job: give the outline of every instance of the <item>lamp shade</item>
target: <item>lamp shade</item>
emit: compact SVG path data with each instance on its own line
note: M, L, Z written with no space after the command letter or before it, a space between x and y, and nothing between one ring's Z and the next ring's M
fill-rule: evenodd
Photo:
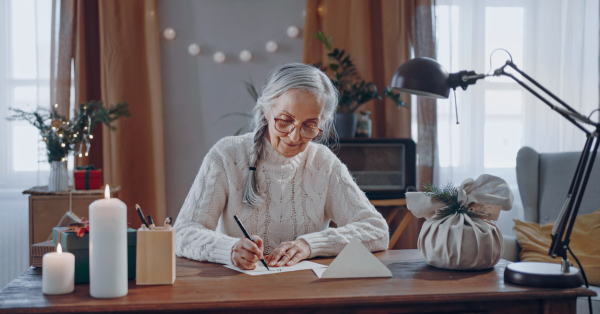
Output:
M447 82L449 75L447 71L434 59L423 57L418 57L405 62L397 69L392 78L391 84L391 88L398 91L425 97L440 98L448 98L449 94L450 88Z

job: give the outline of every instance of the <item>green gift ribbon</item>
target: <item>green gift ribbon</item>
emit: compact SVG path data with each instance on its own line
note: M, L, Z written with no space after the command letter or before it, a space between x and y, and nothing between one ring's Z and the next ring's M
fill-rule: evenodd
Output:
M87 190L89 190L89 180L90 170L96 170L93 164L89 164L91 165L83 166L77 166L77 170L84 170L86 171L85 176L85 185L84 189Z

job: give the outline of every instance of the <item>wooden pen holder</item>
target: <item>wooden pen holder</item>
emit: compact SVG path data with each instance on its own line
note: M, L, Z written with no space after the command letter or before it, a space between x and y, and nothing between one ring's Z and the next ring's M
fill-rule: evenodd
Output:
M150 229L143 226L137 231L136 260L136 285L158 285L173 284L175 280L176 276L175 245L175 229L172 227L155 227Z

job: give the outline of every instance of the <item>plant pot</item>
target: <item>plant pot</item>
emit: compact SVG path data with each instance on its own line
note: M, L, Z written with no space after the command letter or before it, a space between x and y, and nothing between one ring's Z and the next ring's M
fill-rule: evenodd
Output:
M358 118L357 114L353 113L336 113L334 122L335 130L340 138L354 138L356 133L357 124Z
M48 188L49 191L64 191L68 190L68 175L66 162L56 161L51 161L50 164L51 168L50 173Z

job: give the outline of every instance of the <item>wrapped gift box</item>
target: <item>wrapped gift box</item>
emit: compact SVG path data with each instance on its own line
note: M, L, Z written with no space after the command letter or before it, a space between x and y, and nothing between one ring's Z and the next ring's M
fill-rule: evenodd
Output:
M31 266L36 267L42 267L43 255L50 252L55 252L56 250L56 244L52 241L45 241L45 242L34 244L31 247L31 253L30 251L31 256L32 264Z
M62 232L61 237L61 245L64 252L69 252L75 255L75 283L89 283L89 233L86 233L83 237L79 237L73 232ZM127 228L127 234L128 270L128 279L135 279L136 271L136 249L137 233L135 229ZM60 227L55 227L53 230L53 242L56 244L58 240L58 232L66 228Z
M92 190L101 188L102 176L102 169L89 170L91 169L87 169L85 170L74 170L74 179L75 183L74 185L76 190Z

